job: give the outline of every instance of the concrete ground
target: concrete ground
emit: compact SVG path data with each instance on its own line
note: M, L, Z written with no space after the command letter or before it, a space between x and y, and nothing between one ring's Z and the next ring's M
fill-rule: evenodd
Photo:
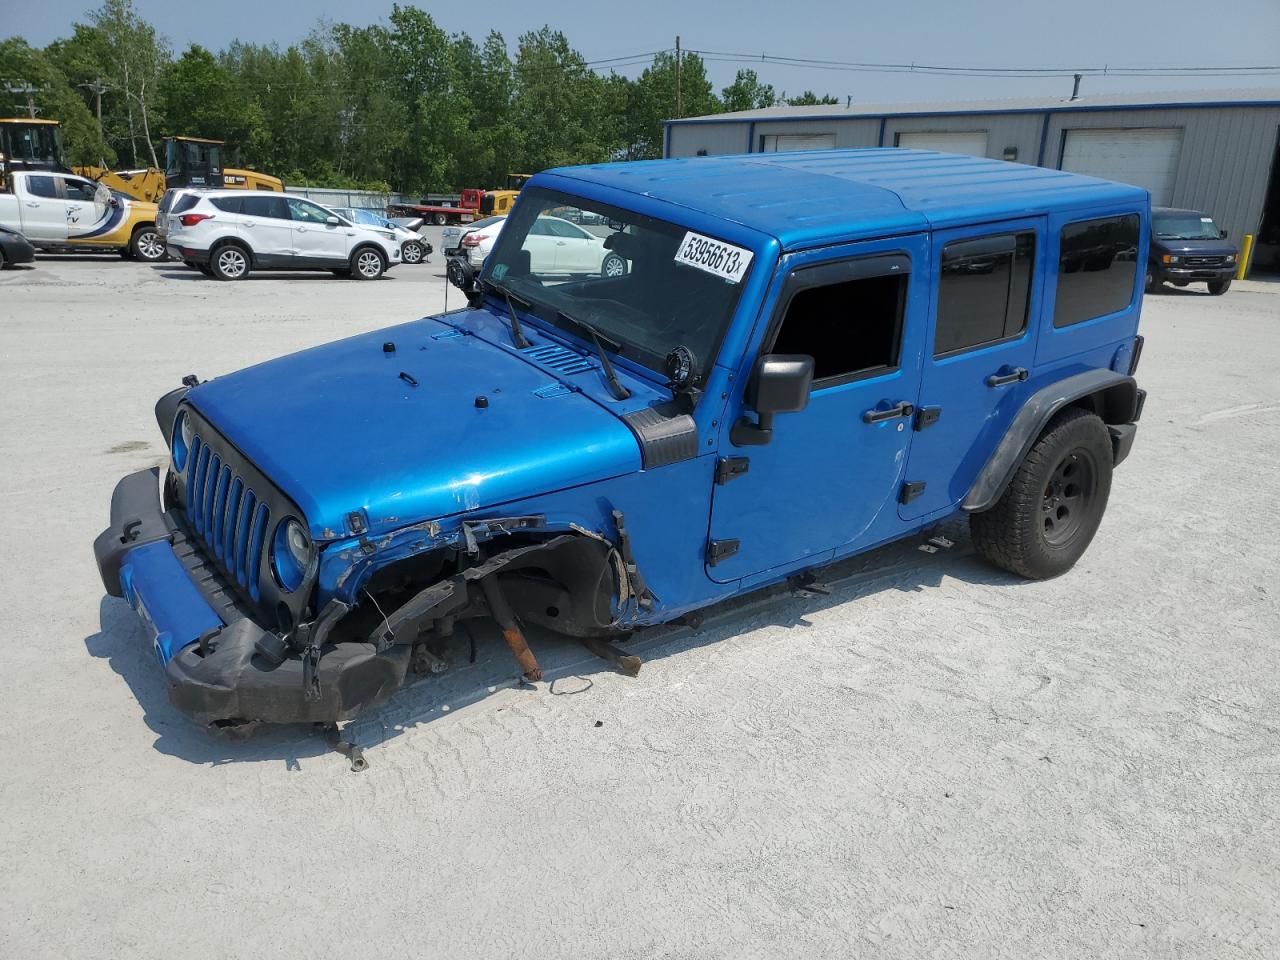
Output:
M302 728L262 732L245 742L213 738L172 711L140 625L123 601L104 597L90 551L118 476L164 460L151 405L188 372L208 377L296 349L438 310L445 290L439 255L427 266L398 268L376 285L303 274L219 285L178 266L53 257L0 276L0 573L0 956L17 958L440 957L903 957L1272 958L1280 954L1280 378L1280 284L1239 283L1222 299L1188 289L1147 298L1142 384L1151 392L1133 456L1117 474L1102 531L1076 570L1054 582L1020 583L975 559L963 523L947 529L955 546L927 554L912 540L843 565L832 597L802 601L777 592L720 607L699 631L667 630L636 641L647 666L630 680L547 638L537 638L555 681L521 688L491 631L477 630L479 661L410 688L348 730L371 762L362 774Z

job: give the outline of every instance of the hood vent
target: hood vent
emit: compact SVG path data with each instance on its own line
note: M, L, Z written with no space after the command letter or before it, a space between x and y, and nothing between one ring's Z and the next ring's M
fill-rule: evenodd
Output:
M593 364L579 354L556 344L542 344L544 345L527 348L522 351L525 356L561 374L568 375L586 372L593 369Z

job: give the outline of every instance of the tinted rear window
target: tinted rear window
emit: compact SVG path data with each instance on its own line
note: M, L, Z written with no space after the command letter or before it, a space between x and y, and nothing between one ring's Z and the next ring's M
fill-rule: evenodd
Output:
M199 197L194 194L183 194L173 205L170 212L175 215L180 214L194 207L198 201Z
M244 198L237 196L233 197L220 197L214 198L210 201L216 208L225 212L236 214L241 212L241 206Z
M940 356L1015 337L1025 330L1034 257L1034 233L1021 233L952 242L943 247L934 354Z
M1060 255L1054 323L1056 327L1063 327L1123 310L1132 302L1136 279L1140 217L1134 214L1066 224L1061 230Z
M243 198L241 212L246 215L288 220L290 216L288 207L284 199L280 196L248 195Z

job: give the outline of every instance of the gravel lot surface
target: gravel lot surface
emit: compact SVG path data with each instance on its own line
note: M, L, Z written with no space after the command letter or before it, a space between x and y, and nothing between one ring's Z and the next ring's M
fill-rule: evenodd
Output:
M533 638L555 681L518 689L495 633L478 628L479 662L424 681L347 729L371 762L363 774L303 728L264 731L243 742L212 737L174 713L135 614L103 593L90 550L118 477L164 460L151 406L187 372L211 377L265 358L439 310L445 293L441 256L371 285L306 274L219 285L177 265L146 266L105 258L48 258L0 277L0 497L10 518L0 542L0 864L0 956L8 958L439 957L957 957L1276 958L1280 947L1280 283L1240 282L1224 298L1177 290L1147 298L1142 383L1151 393L1132 457L1116 475L1108 517L1081 565L1059 580L1028 585L994 571L974 558L963 523L947 530L956 545L930 555L909 541L842 565L833 597L803 601L778 592L719 607L698 632L667 630L637 641L647 666L633 681L547 637Z

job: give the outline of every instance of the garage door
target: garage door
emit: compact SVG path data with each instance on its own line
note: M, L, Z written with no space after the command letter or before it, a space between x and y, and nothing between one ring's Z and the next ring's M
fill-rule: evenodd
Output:
M761 152L768 152L831 149L835 148L835 134L807 134L763 135L761 139Z
M1171 202L1182 138L1182 129L1078 129L1065 131L1061 169L1143 187L1151 191L1153 204L1167 205Z
M897 140L897 147L931 150L982 157L987 157L988 134L984 131L973 131L969 132L930 132L898 133Z

